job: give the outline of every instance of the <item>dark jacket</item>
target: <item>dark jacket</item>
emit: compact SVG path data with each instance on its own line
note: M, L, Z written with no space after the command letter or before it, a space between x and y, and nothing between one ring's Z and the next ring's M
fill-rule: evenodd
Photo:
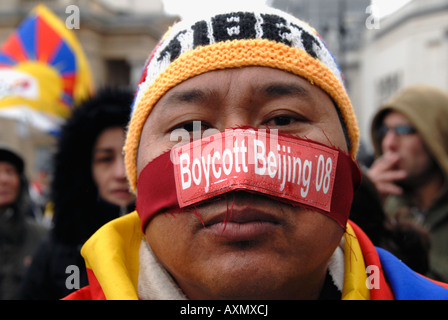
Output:
M99 134L107 128L119 126L126 128L133 96L128 91L105 89L75 109L72 115L62 129L61 135L58 141L57 150L54 160L54 168L53 179L51 183L51 198L54 210L53 225L50 235L41 244L28 273L22 288L20 298L25 299L60 299L76 289L78 285L83 286L87 280L84 263L80 253L80 249L84 242L100 227L107 222L133 210L134 206L127 208L121 208L100 199L97 188L91 173L92 150Z
M33 258L33 262L28 271L22 286L19 298L25 300L49 300L60 299L74 291L86 285L88 282L84 259L82 257L80 253L82 245L85 241L79 240L79 243L69 242L61 240L53 232L41 242L37 251ZM104 201L99 201L95 206L99 212L95 213L103 217L104 223L114 219L121 215L120 208Z
M18 198L10 207L0 209L0 300L4 300L17 299L19 288L26 271L30 264L37 245L47 233L47 229L35 222L32 218L32 207L29 192L29 186L24 171L24 164L22 159L13 151L2 145L0 147L0 160L10 162L14 164L20 177L20 189Z

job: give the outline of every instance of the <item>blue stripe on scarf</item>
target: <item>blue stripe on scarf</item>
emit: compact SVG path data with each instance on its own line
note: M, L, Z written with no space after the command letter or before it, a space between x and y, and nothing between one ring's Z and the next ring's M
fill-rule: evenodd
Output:
M396 257L387 251L377 247L377 249L386 278L392 289L395 299L400 300L448 300L448 290L422 276L411 269Z

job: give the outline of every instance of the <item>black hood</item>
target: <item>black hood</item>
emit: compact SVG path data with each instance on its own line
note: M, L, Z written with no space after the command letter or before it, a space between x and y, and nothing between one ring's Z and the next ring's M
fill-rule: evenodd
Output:
M98 135L107 128L119 126L126 128L130 114L130 108L133 98L132 93L124 90L104 89L74 109L73 113L63 127L57 145L57 151L54 157L54 168L51 186L51 199L54 205L53 236L64 242L76 244L82 243L102 225L120 215L120 208L106 203L99 198L97 188L91 173L92 151Z

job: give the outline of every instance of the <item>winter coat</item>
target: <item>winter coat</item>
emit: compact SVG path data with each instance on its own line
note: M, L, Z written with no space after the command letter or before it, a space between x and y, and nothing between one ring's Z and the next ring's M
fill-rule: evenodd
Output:
M34 256L33 262L27 273L20 291L19 299L26 300L55 300L60 299L88 284L87 274L84 261L81 255L81 248L84 241L74 242L66 242L58 238L53 234L49 234L40 244ZM120 216L121 215L120 208L99 199L96 208L98 216L103 217L104 223Z
M445 183L428 210L422 213L416 215L423 218L422 224L430 233L431 247L429 255L429 266L430 270L427 275L432 278L447 282L448 278L448 128L447 124L448 114L448 95L440 90L424 86L415 86L401 92L383 105L373 119L371 135L376 155L381 155L381 142L376 133L388 111L398 111L407 117L422 138L427 148L441 169ZM405 209L408 213L415 212L410 200L403 196L389 196L385 203L385 209L388 215L394 215L399 210Z
M21 184L18 199L11 207L0 213L0 300L5 300L18 299L18 293L25 274L32 261L33 255L39 242L46 236L48 229L34 221L30 213L31 205L29 198L27 181L23 173L21 173Z

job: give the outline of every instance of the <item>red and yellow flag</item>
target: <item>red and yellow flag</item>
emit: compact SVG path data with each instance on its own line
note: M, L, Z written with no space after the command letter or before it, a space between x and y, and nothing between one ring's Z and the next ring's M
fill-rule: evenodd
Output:
M56 15L43 5L38 5L3 44L0 49L0 115L25 120L45 130L50 128L52 124L57 128L71 113L73 106L89 96L93 91L93 82L89 65L83 50L75 35Z

